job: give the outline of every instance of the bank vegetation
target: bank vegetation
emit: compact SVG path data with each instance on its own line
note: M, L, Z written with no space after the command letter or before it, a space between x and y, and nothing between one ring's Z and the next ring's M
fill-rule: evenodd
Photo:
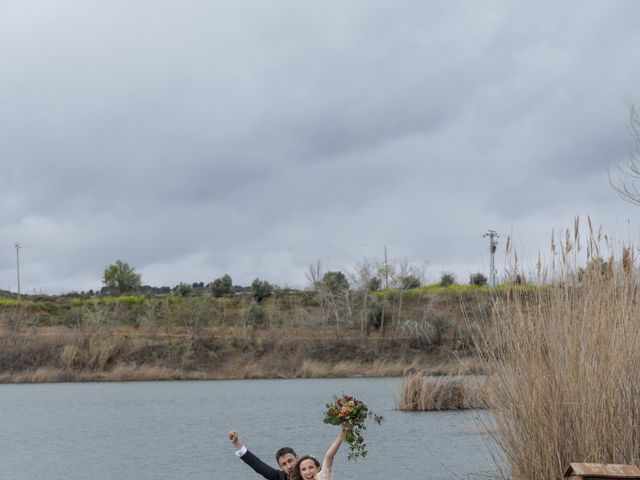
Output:
M491 413L491 421L485 426L495 441L495 454L503 468L502 477L517 479L557 479L570 462L636 464L640 462L640 330L640 286L633 248L612 246L603 235L594 235L590 227L583 251L576 223L573 236L568 231L562 242L553 242L549 265L538 264L537 274L542 287L528 292L496 297L484 328L478 329L477 344L479 352L488 365L491 376L484 389L484 400ZM586 254L586 267L579 267L579 258Z
M487 287L454 285L449 288L439 286L375 291L322 288L300 291L276 289L258 300L249 292L218 296L186 289L168 294L131 295L106 295L26 296L0 299L0 382L33 382L186 379L284 378L370 376L398 376L419 370L443 374L459 370L459 358L473 357L472 330L464 315L484 315L491 306ZM469 371L481 371L483 367L477 359L469 358Z

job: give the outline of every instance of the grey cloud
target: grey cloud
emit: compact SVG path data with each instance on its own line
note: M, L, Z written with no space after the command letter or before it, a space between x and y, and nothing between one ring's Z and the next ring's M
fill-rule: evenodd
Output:
M545 232L591 208L611 224L631 211L611 192L606 179L607 168L625 157L628 146L627 105L638 96L637 2L546 2L524 5L495 1L480 4L407 1L328 2L321 7L290 0L272 5L255 2L113 2L97 4L61 1L8 6L0 22L0 61L9 67L0 79L0 185L4 223L0 230L0 285L13 285L13 241L24 242L25 275L31 288L96 288L103 265L120 257L137 265L147 283L206 281L226 271L242 282L260 275L281 283L303 284L306 264L319 259L335 268L351 265L361 254L377 255L385 244L397 255L429 261L433 269L483 267L484 243L479 235L488 228L515 229L531 242L530 252L545 240L531 232Z

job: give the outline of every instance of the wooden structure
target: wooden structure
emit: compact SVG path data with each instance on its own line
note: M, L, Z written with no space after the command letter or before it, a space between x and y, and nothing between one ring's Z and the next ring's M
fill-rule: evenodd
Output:
M595 480L640 479L640 469L637 465L614 464L584 463L570 463L564 474L564 478L570 480Z

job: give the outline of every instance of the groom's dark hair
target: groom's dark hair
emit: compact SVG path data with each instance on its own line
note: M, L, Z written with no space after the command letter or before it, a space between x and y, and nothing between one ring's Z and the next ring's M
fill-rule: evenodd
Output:
M287 454L291 454L295 457L297 457L297 455L293 449L289 447L282 447L276 452L275 456L277 463L279 459L279 458Z

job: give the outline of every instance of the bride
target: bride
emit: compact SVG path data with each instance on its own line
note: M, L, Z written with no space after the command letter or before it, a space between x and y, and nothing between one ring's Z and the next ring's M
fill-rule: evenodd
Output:
M344 438L344 431L341 429L337 437L328 449L321 465L317 459L311 455L306 455L299 458L291 474L291 480L332 480L332 467L334 458Z

